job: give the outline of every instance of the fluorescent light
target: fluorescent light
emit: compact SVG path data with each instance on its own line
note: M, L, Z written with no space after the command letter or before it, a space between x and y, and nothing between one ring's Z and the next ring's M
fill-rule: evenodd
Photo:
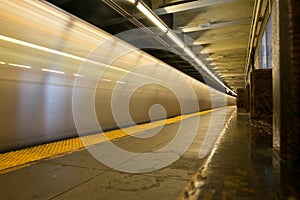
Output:
M209 57L204 59L208 61L213 61L213 58Z
M205 71L214 79L220 84L230 91L234 94L237 95L232 91L222 82L212 73L202 61L197 58L196 57L194 53L188 48L185 47L185 43L180 39L178 37L175 33L162 23L157 16L150 11L150 9L145 6L139 1L138 1L136 7L147 17L159 28L164 32L166 33L168 37L182 49L193 59L199 64L201 68ZM203 54L207 54L205 50L204 49L199 53ZM130 2L136 4L136 1L134 0L127 0ZM210 22L204 25L211 25ZM117 81L117 83L120 83L120 81Z
M184 49L185 46L183 42L178 38L176 34L171 31L168 31L167 34L168 37L181 48Z
M9 63L10 66L13 66L23 68L31 69L31 66L23 65L19 64Z
M160 29L164 32L166 33L168 31L168 27L163 24L163 22L161 22L157 16L151 12L149 8L142 3L141 2L137 2L137 3L136 7L149 19ZM136 4L136 0L127 0L130 2L134 4Z
M216 63L214 62L212 62L208 65L215 66L216 66Z
M84 75L78 74L74 74L75 77L84 77Z
M203 67L204 63L203 65L203 62L198 58L193 59L197 62L196 63L202 67Z
M192 50L190 48L186 47L182 50L184 50L187 55L188 55L193 59L196 57Z
M65 72L61 71L54 70L42 68L41 70L44 71L48 72L61 74L65 74Z
M232 93L232 94L236 95L236 93L234 92L229 88L220 80L209 70L199 58L195 58L195 60L202 68L204 70L214 79L226 89Z
M123 84L125 84L125 82L120 81L116 81L116 83Z
M194 40L193 45L200 45L203 44L199 41L195 41Z
M137 7L143 14L147 17L160 29L164 32L167 32L168 30L168 29L163 23L159 21L157 17L149 11L149 9L145 7L142 3L138 2ZM132 2L131 0L129 1Z
M3 62L0 61L0 65L1 64L3 65L7 63Z
M102 81L111 82L111 80L109 79L101 79Z
M205 49L204 49L200 51L200 54L208 54Z

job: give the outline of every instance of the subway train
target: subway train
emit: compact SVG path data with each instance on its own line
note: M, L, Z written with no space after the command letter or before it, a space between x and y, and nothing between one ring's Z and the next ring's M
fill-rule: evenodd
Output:
M78 132L85 134L90 134L179 115L234 104L235 98L218 91L192 78L163 62L102 30L43 1L33 0L23 1L15 0L1 1L0 42L0 111L0 151L3 152L34 145L78 136Z

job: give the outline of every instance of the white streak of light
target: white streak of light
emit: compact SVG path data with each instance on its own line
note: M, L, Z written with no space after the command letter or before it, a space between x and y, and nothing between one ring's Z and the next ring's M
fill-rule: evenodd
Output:
M56 73L61 74L65 74L65 72L61 71L54 70L42 68L41 70L47 72Z
M51 53L62 56L74 59L81 61L90 63L98 65L107 67L107 65L106 65L102 63L91 60L86 60L88 59L84 58L74 55L60 51L59 51L41 46L23 41L8 37L1 35L0 36L0 40L2 40L13 43L28 47ZM128 73L130 71L119 68L113 66L109 66L111 68Z
M16 67L24 68L29 69L31 69L31 66L23 65L19 64L9 63L8 65Z
M84 75L78 74L74 74L75 77L84 77Z

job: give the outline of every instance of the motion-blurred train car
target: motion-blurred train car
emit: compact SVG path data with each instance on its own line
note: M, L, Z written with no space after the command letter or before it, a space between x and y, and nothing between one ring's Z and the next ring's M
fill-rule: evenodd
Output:
M77 136L76 123L81 124L82 130L88 134L163 118L233 104L235 98L212 89L140 50L136 49L132 46L115 38L109 34L45 2L33 0L29 1L10 0L1 2L0 9L0 97L0 151L5 151L31 145ZM78 115L82 115L80 121L76 121ZM96 116L97 122L92 118ZM211 103L213 97L215 103ZM100 131L97 123L101 127Z

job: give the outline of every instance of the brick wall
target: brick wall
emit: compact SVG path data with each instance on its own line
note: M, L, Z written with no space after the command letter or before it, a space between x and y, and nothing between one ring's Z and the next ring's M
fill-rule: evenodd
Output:
M273 67L273 76L274 106L273 113L274 111L273 124L273 146L278 149L280 157L283 159L293 161L300 161L300 130L299 132L300 124L300 104L299 91L300 80L299 82L300 74L300 33L299 29L300 15L300 0L279 0L274 2L276 7L278 7L278 35L274 35L275 39L274 53L278 52L278 57ZM277 56L273 54L273 58L277 58Z
M280 67L281 77L281 85L282 83L281 92L281 100L282 104L281 109L281 135L281 155L284 159L291 160L300 160L300 135L299 131L300 121L299 117L300 111L299 87L300 83L299 81L300 71L300 35L299 26L300 18L299 20L300 10L300 0L288 0L286 5L287 9L285 12L287 15L289 23L287 23L288 29L288 33L284 38L284 34L280 38L281 42L282 41L281 45L287 45L286 49L289 55L289 59L284 61L284 65L282 62ZM284 10L279 13L283 14Z
M292 141L293 145L292 151L294 160L300 160L300 95L300 91L299 87L300 83L300 33L299 29L300 23L300 0L290 0L290 15L292 23L290 25L292 46L291 49L291 67L292 65L291 74L291 97L292 104L289 104L291 107L292 120L289 120L290 126L289 134L292 135L290 139Z
M272 70L270 69L256 69L258 70L253 70L251 73L251 98L250 102L251 102L250 110L251 118L267 118L271 119L272 117L273 110L272 89ZM266 120L269 121L271 120Z

